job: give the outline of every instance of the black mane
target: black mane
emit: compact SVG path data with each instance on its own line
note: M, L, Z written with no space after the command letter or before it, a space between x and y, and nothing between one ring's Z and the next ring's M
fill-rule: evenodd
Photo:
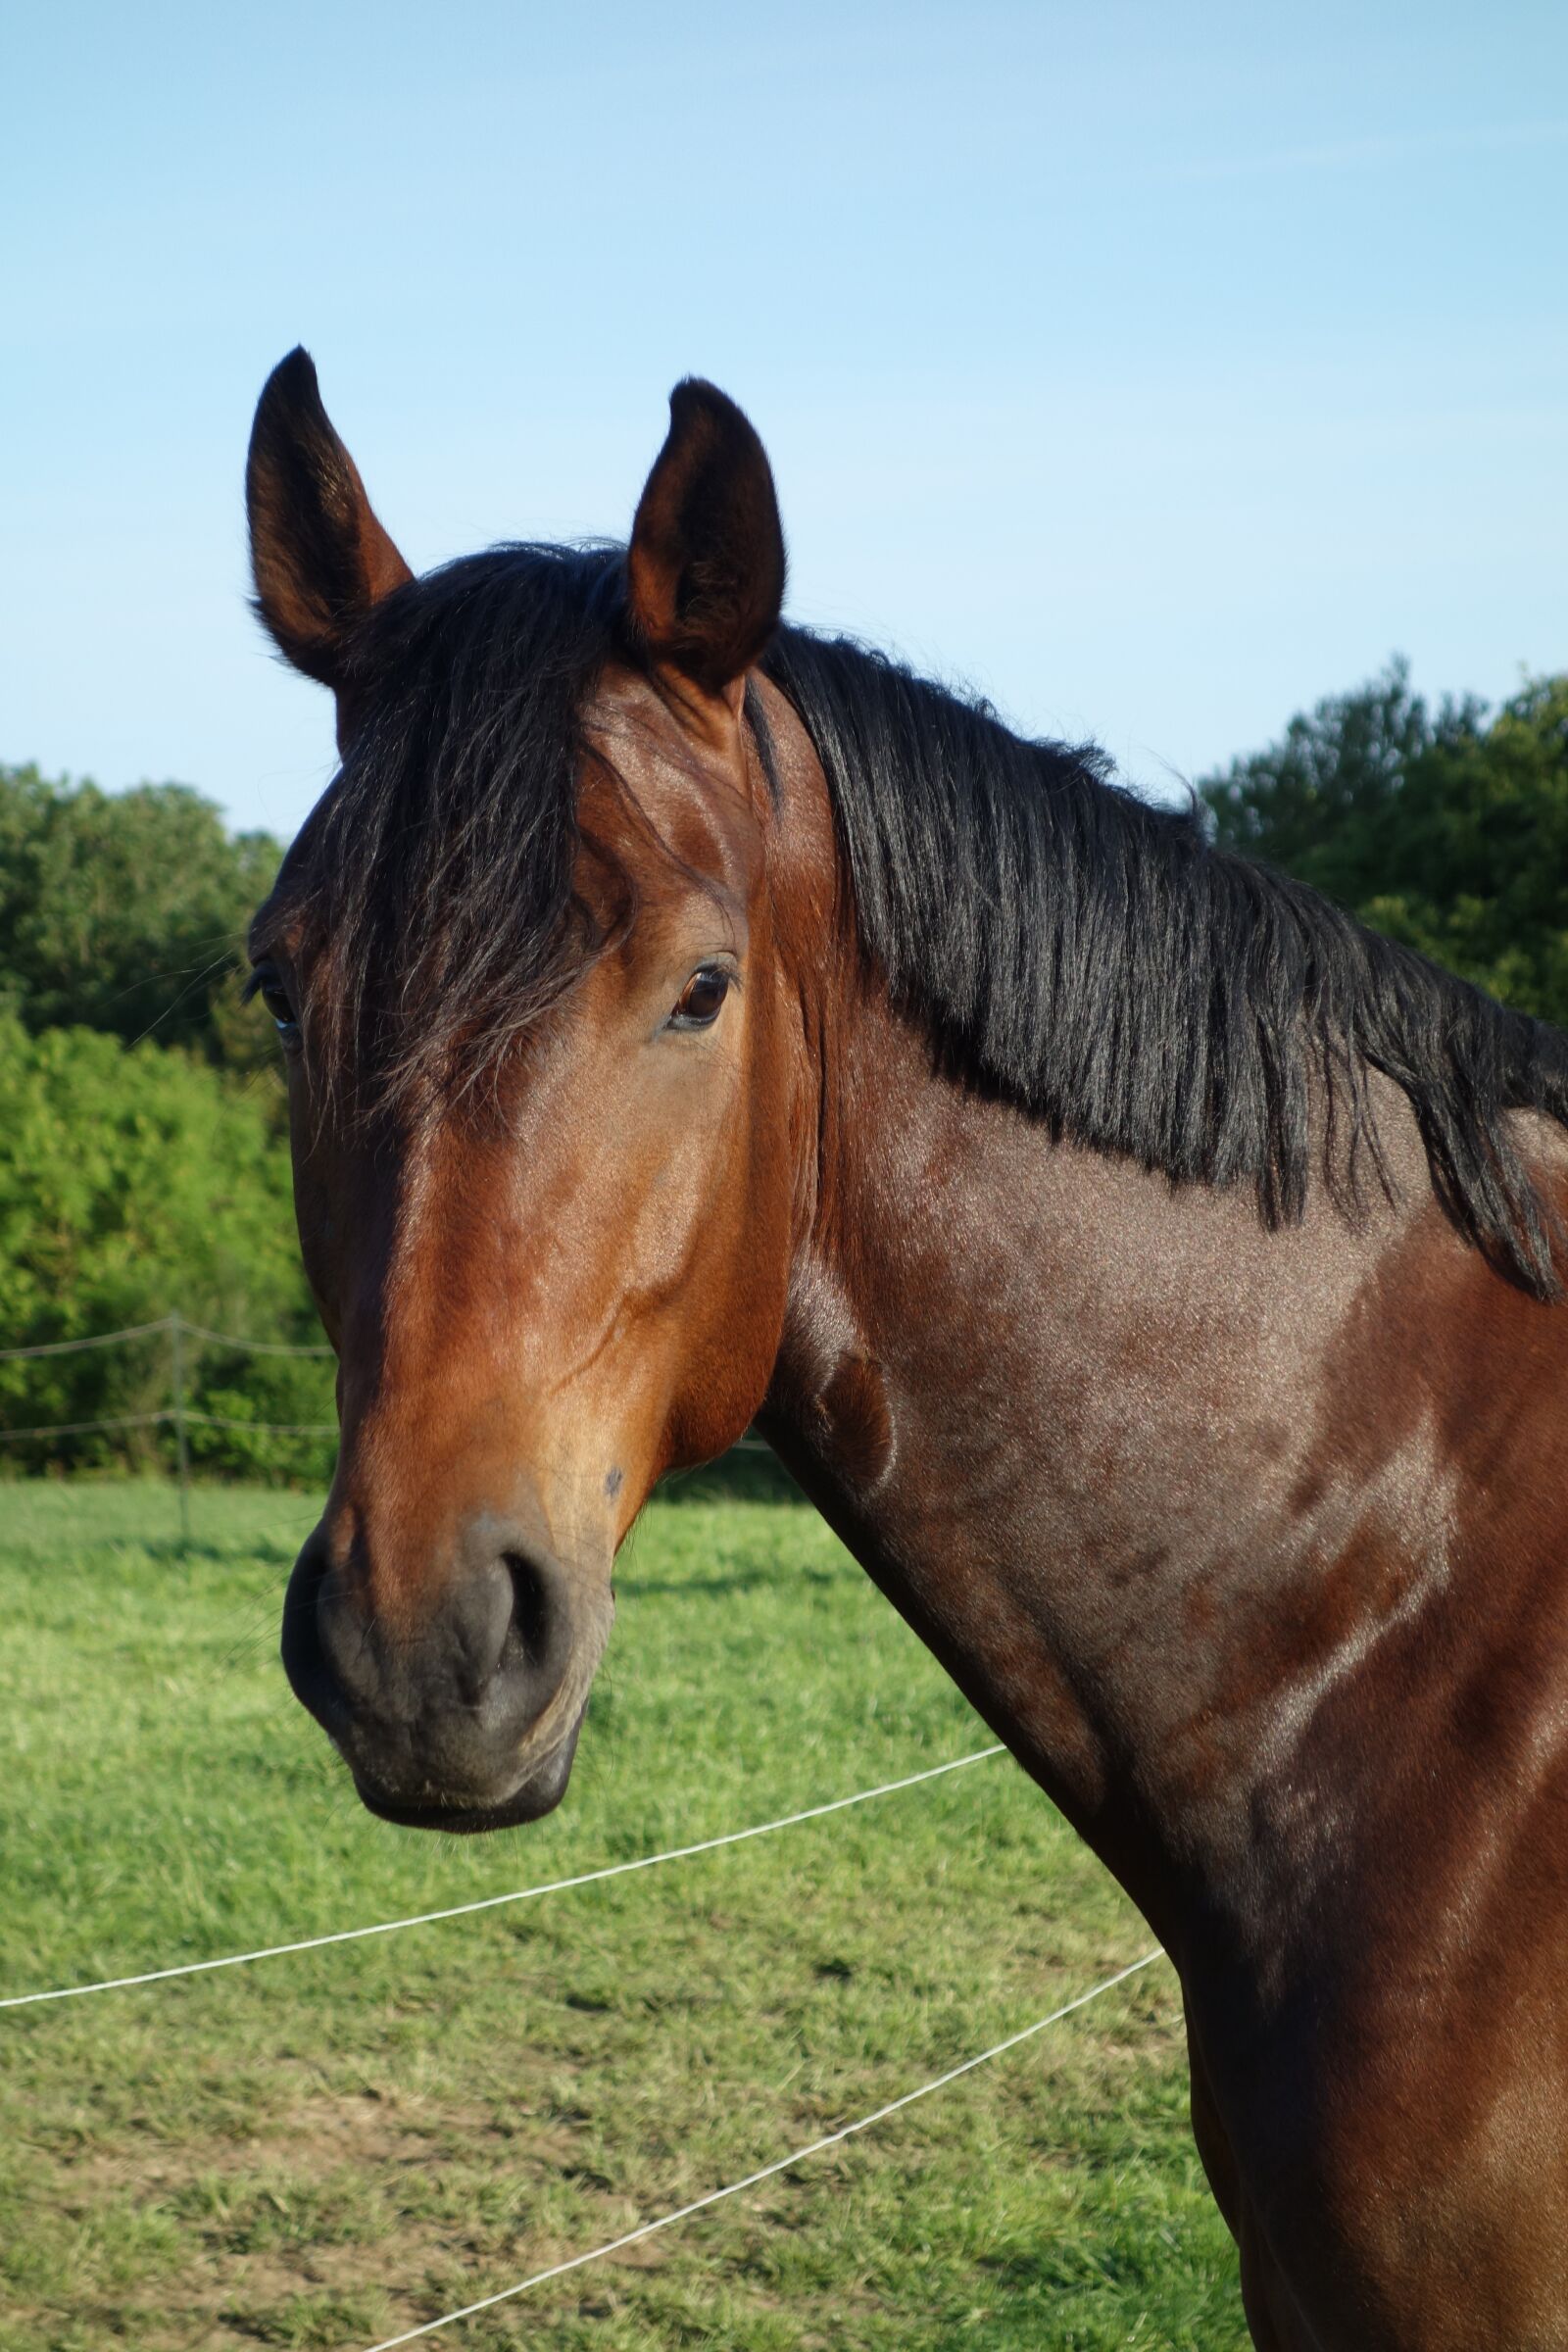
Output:
M1323 1121L1352 1208L1360 1167L1388 1183L1366 1073L1383 1070L1408 1096L1446 1209L1496 1265L1539 1296L1555 1296L1559 1228L1511 1141L1505 1114L1530 1106L1568 1126L1568 1040L1366 929L1309 889L1211 846L1195 811L1155 808L1114 786L1101 752L1019 739L993 714L853 642L783 628L763 667L800 715L829 780L863 947L956 1072L1002 1089L1062 1136L1131 1158L1181 1183L1251 1184L1268 1225L1300 1217ZM288 861L269 919L308 903L318 953L304 1016L324 1075L395 1091L443 1067L482 1076L599 944L571 893L584 708L603 663L620 647L620 551L531 546L491 550L396 591L370 617L354 660L367 723Z
M1568 1039L1365 927L1310 888L1211 845L1196 809L1156 808L1109 783L1104 754L1015 737L986 705L966 702L858 644L785 629L765 667L801 716L828 776L862 937L899 1000L928 1023L956 1065L999 1085L1064 1137L1130 1157L1180 1182L1251 1183L1269 1227L1302 1215L1314 1154L1314 1114L1327 1128L1324 1173L1355 1210L1360 1166L1390 1186L1365 1073L1383 1070L1410 1099L1437 1193L1456 1224L1499 1268L1541 1297L1556 1297L1563 1233L1511 1140L1505 1113L1532 1107L1568 1126Z

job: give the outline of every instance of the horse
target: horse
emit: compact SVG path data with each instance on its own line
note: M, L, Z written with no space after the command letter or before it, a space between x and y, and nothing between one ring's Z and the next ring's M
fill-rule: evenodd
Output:
M1020 740L992 711L862 647L782 621L785 547L767 455L743 412L704 380L681 382L625 546L502 545L416 578L386 532L296 350L262 393L246 471L257 612L285 659L334 693L341 763L253 925L254 982L283 1040L302 1253L338 1363L341 1452L323 1514L290 1576L282 1640L287 1675L377 1815L453 1832L529 1822L562 1800L611 1615L614 1554L660 1477L719 1455L754 1422L871 1577L1147 1915L1181 1979L1197 2147L1239 2248L1245 2313L1258 2352L1562 2352L1568 2345L1568 1041L1210 840L1194 812L1136 798L1092 747Z

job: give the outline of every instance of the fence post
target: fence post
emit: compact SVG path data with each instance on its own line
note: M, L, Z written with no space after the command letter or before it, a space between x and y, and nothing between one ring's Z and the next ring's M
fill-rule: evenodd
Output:
M185 1414L185 1396L182 1319L177 1311L170 1316L172 1357L173 1414L176 1442L181 1539L182 1547L188 1548L190 1540L188 1448Z

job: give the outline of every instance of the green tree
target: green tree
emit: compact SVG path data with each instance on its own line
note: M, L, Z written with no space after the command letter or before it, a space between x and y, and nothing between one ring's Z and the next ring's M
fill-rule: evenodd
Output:
M1373 925L1524 1009L1568 1029L1568 675L1533 680L1493 714L1475 699L1445 703L1435 713L1412 692L1402 663L1356 693L1329 699L1292 720L1281 743L1239 760L1199 787L1220 842L1263 858L1318 888Z
M230 835L217 807L187 787L164 783L108 795L90 782L50 781L29 767L0 767L0 997L30 1030L82 1023L131 1041L148 1034L163 1044L197 1044L215 1059L237 1047L243 1062L252 1054L247 1032L221 1020L249 919L277 870L279 846L263 832Z
M222 1332L312 1345L321 1337L301 1265L291 1207L289 1167L260 1089L234 1081L188 1053L136 1046L82 1028L29 1034L14 1016L0 1015L0 1344L23 1348L152 1322L174 1311ZM0 1363L0 1431L156 1412L169 1403L171 1363L167 1334L122 1347ZM192 1350L190 1403L219 1422L330 1423L333 1418L330 1363L205 1346ZM218 1468L319 1476L331 1445L200 1423L192 1431L192 1451ZM0 1462L20 1467L168 1456L167 1433L146 1430L0 1445Z

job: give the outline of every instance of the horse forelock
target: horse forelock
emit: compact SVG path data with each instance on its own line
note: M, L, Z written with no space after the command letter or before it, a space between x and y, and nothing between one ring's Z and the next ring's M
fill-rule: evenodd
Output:
M260 931L299 939L300 1012L314 1088L334 1113L402 1113L430 1095L480 1100L514 1043L573 985L614 927L576 895L582 764L598 758L581 724L596 679L616 644L620 551L515 545L460 561L398 591L374 610L352 649L357 726L338 772L288 856Z

